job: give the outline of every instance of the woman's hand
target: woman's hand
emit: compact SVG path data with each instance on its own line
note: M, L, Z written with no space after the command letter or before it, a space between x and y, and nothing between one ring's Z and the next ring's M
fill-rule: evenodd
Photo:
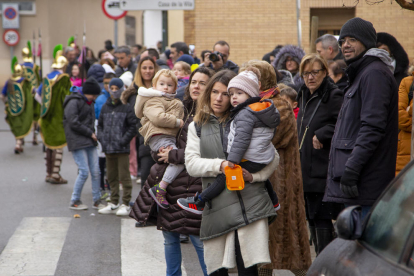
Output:
M319 142L319 141L316 136L315 134L312 140L314 149L315 148L316 149L321 149L323 148L323 144Z
M172 149L172 147L166 147L168 148L161 147L158 154L156 154L160 157L158 161L160 162L169 163L168 161L169 153Z
M225 166L226 168L227 166L231 168L234 168L234 164L231 162L227 161L223 161L221 164L220 171L222 171L224 173Z
M249 183L253 181L253 177L252 174L245 169L243 167L242 172L243 170L243 177L245 181L245 182L249 182Z

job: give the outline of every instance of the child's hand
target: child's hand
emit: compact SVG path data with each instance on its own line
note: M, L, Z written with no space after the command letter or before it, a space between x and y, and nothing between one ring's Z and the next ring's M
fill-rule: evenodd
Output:
M181 129L184 125L184 122L181 118L180 120L180 127Z

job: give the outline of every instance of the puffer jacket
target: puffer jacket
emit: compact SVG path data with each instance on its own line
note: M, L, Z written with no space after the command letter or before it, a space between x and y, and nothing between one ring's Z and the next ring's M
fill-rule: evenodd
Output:
M144 142L146 146L150 138L155 135L160 134L173 136L175 137L179 131L180 119L183 119L183 115L184 115L182 102L178 99L163 96L162 92L149 88L140 87L138 91L138 95L135 107L135 114L141 121L142 126L139 130L140 134L144 137Z
M132 108L129 104L123 105L121 101L117 101L114 105L112 102L112 98L108 98L107 102L103 105L98 122L98 133L97 137L102 146L102 151L107 154L121 153L125 153L129 154L130 150L130 141L137 135L136 122L137 119Z
M199 235L201 220L201 216L192 213L184 210L177 205L177 199L189 197L202 190L201 183L201 179L189 176L186 170L183 170L178 176L173 183L170 184L167 189L167 200L170 204L169 209L160 209L158 214L156 205L149 193L149 189L160 182L168 164L162 163L156 163L151 169L150 174L132 208L130 214L131 217L145 225L148 221L157 224L157 229L166 231L175 232L188 235ZM184 125L177 135L177 150L171 150L169 153L169 163L180 164L184 164L184 153L187 141L187 133L189 124L193 121L196 108L196 103L190 99L183 102L184 108ZM152 157L157 158L156 153Z
M230 125L226 147L224 142L224 146L227 150L228 156L227 160L236 164L240 163L243 158L256 163L267 164L271 162L275 156L274 149L271 142L273 138L276 128L280 122L280 117L279 113L271 100L266 100L259 102L261 97L255 97L249 99L235 108L231 110L231 116L233 119Z
M280 49L280 50L276 56L272 64L277 70L286 70L286 60L289 56L290 57L298 64L298 72L299 70L299 66L303 57L305 56L305 51L300 48L296 46L292 45L287 45ZM291 72L293 77L293 81L295 86L296 91L300 91L299 90L304 83L304 82L299 73L294 74Z
M398 136L397 162L396 165L396 175L410 162L411 150L412 119L412 111L413 107L412 92L411 93L411 100L409 100L409 95L412 85L414 85L414 76L410 76L403 79L401 82L399 89L399 101L398 106L399 120L398 125L400 130ZM407 111L408 106L411 108Z
M67 143L69 151L72 151L94 146L96 146L96 142L91 137L94 132L95 121L94 106L93 104L87 105L87 100L85 96L79 93L73 93L66 97L63 105L64 111L63 124Z

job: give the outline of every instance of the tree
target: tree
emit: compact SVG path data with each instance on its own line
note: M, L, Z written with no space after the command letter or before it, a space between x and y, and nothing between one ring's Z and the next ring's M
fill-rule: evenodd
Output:
M414 11L414 0L393 0L396 2L400 5L403 9L412 10ZM386 0L365 0L366 3L370 5L378 4L383 2ZM358 5L359 1L359 0L357 0L356 2Z

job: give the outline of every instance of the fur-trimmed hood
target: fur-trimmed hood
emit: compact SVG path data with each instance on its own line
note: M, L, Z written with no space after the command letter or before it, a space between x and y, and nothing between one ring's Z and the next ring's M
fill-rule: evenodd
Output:
M135 99L137 94L137 90L133 85L123 91L120 98L122 103L125 104L129 102L129 98L133 95L135 95Z
M297 62L298 66L300 65L302 59L305 54L304 50L296 46L292 45L287 45L280 49L280 50L277 54L272 64L275 68L279 70L282 69L286 70L285 64L286 60L289 56L294 60Z
M394 75L399 74L401 73L406 74L409 66L409 60L408 56L406 52L399 42L397 41L395 37L390 34L384 32L380 32L378 33L377 34L377 43L379 43L387 45L391 52L393 57L396 61L395 72L394 70Z

